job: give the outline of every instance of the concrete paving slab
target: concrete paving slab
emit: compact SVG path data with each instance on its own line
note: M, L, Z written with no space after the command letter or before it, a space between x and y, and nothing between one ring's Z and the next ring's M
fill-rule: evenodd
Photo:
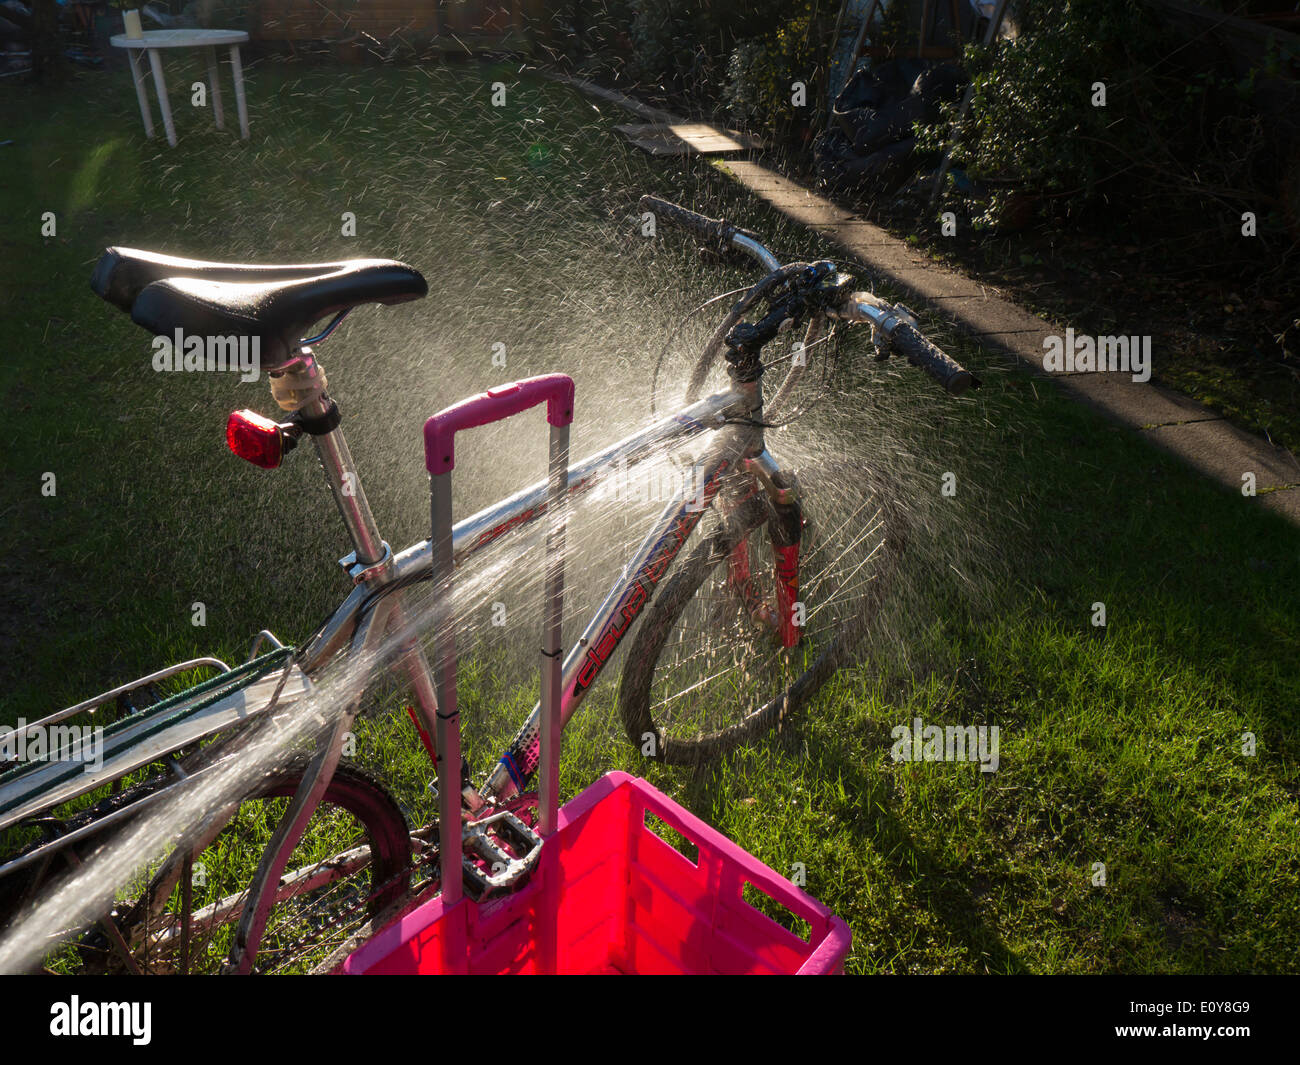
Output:
M1222 419L1187 397L1149 383L1132 382L1131 375L1105 372L1066 374L1044 373L1046 377L1055 381L1065 393L1083 401L1118 421L1134 429L1144 429Z
M745 185L751 192L784 191L797 190L811 197L813 194L784 176L764 166L747 160L730 159L717 164L718 168Z
M880 228L851 217L840 221L822 223L814 227L823 235L845 247L888 247L897 243L896 239Z
M1036 368L1041 368L1044 349L1043 341L1047 336L1059 334L1060 330L1054 325L1006 300L991 294L946 299L939 309L969 334L981 338L1005 337L1011 350Z
M1300 463L1285 449L1274 447L1221 419L1155 427L1144 431L1142 435L1164 450L1176 455L1207 476L1238 492L1242 490L1244 473L1254 473L1256 492L1280 487L1300 485ZM1254 499L1264 498L1257 494Z
M626 136L630 143L652 155L661 156L678 156L694 154L718 154L748 150L758 146L752 139L737 131L725 130L707 123L695 122L648 123L617 125L615 129Z

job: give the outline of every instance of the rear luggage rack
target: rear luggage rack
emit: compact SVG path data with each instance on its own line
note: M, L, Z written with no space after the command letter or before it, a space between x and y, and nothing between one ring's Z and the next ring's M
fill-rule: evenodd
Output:
M293 660L294 648L282 646L270 633L262 633L254 645L255 650L263 640L276 643L274 650L232 668L217 658L194 659L167 667L15 730L11 743L23 742L37 729L61 728L59 746L42 759L23 762L0 773L0 830L65 803L220 731L245 722L276 706L288 705L312 694L312 683ZM81 728L59 724L78 714L94 712L96 708L121 695L201 667L221 670L214 676L101 728L93 765L85 759Z

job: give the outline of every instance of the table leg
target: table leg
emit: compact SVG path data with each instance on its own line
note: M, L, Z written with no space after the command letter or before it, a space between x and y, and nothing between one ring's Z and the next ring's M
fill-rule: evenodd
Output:
M149 56L155 83L156 92L169 145L176 146L177 139L164 78L161 59L158 49L148 49Z
M141 49L128 48L127 50L131 65L134 84L147 138L153 138L155 134L146 87L146 75L143 68L144 58Z
M218 73L218 65L215 47L208 47L204 49L206 56L209 79L209 87L216 128L220 130L224 129L224 115Z
M244 140L249 138L249 127L239 46L231 44L230 55L237 109L241 132L241 136Z

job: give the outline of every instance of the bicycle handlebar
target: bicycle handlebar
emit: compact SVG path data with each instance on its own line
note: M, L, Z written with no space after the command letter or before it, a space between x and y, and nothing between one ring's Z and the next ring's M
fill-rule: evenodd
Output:
M869 323L885 335L892 350L902 355L913 365L921 367L952 395L959 396L973 388L980 388L981 381L925 337L916 326L914 316L906 307L889 303L869 293L855 291L845 298L838 309L831 311L832 316L853 322Z
M950 395L959 396L974 387L979 387L978 379L925 337L910 323L900 321L889 336L893 347L913 365L919 366L943 386Z
M905 309L864 294L853 294L842 312L832 312L836 316L859 322L869 322L883 330L893 348L911 363L924 369L952 395L959 396L980 385L979 380L929 340L912 324L913 316ZM780 269L781 263L760 242L756 234L650 195L643 195L638 202L640 208L671 224L684 229L706 244L718 250L728 250L733 247L751 254L771 270Z
M774 254L763 246L756 233L730 224L722 219L713 219L673 203L648 195L643 195L639 201L639 210L651 213L664 221L686 230L716 252L742 251L756 259L768 271L779 269L781 264Z
M727 245L738 230L721 219L713 219L673 203L648 195L642 195L638 207L644 212L648 211L660 219L688 231L706 243L721 247Z

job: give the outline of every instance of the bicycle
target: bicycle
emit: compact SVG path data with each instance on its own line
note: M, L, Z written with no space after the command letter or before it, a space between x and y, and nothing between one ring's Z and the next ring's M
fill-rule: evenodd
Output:
M0 774L0 832L21 824L44 832L0 864L0 911L17 921L53 889L55 863L79 864L78 848L141 824L154 804L219 777L259 747L259 731L310 700L318 681L343 658L356 664L342 712L316 737L316 749L277 763L258 786L221 803L162 858L137 896L104 909L74 947L78 968L186 972L216 964L233 973L298 965L326 970L361 935L439 889L439 825L412 829L383 783L340 763L341 746L376 673L397 673L415 696L410 712L441 787L453 772L434 743L441 730L433 672L408 617L407 592L435 574L437 545L427 540L395 553L380 535L352 460L316 349L357 305L402 303L425 296L428 284L414 268L388 259L287 266L250 266L181 259L127 248L110 248L95 267L93 290L156 336L237 338L257 342L282 422L243 409L230 415L226 441L236 456L275 469L304 436L311 438L354 550L340 561L353 586L341 606L295 650L263 630L241 666L207 658L179 663L25 726L29 734L202 668L216 676L129 713L106 731L100 770L87 774L58 760L20 765ZM843 325L869 324L879 359L899 352L957 396L979 382L923 336L911 311L861 291L829 260L782 264L754 233L655 198L642 197L640 208L690 233L713 253L748 255L765 273L731 304L695 364L681 409L570 466L558 489L571 500L674 445L704 441L694 485L683 485L659 514L562 663L560 721L568 723L629 633L633 634L617 702L628 739L647 756L675 764L706 761L786 723L855 652L880 594L870 572L881 564L884 500L868 518L855 511L832 536L813 540L816 490L767 452L764 435L790 407L811 352ZM527 791L539 761L540 701L478 788L459 758L465 886L479 897L511 890L526 879L541 841L529 819L536 798ZM457 568L547 515L555 477L516 493L455 524L446 557ZM195 862L233 826L252 822L269 831L252 884L196 908L192 884ZM313 816L352 818L354 846L290 870ZM796 353L764 361L765 348L799 324L807 327ZM61 819L53 811L110 784L114 794ZM789 363L773 401L764 405L763 375ZM714 372L725 372L727 386L706 396L704 387ZM124 780L160 766L162 771L122 787Z

